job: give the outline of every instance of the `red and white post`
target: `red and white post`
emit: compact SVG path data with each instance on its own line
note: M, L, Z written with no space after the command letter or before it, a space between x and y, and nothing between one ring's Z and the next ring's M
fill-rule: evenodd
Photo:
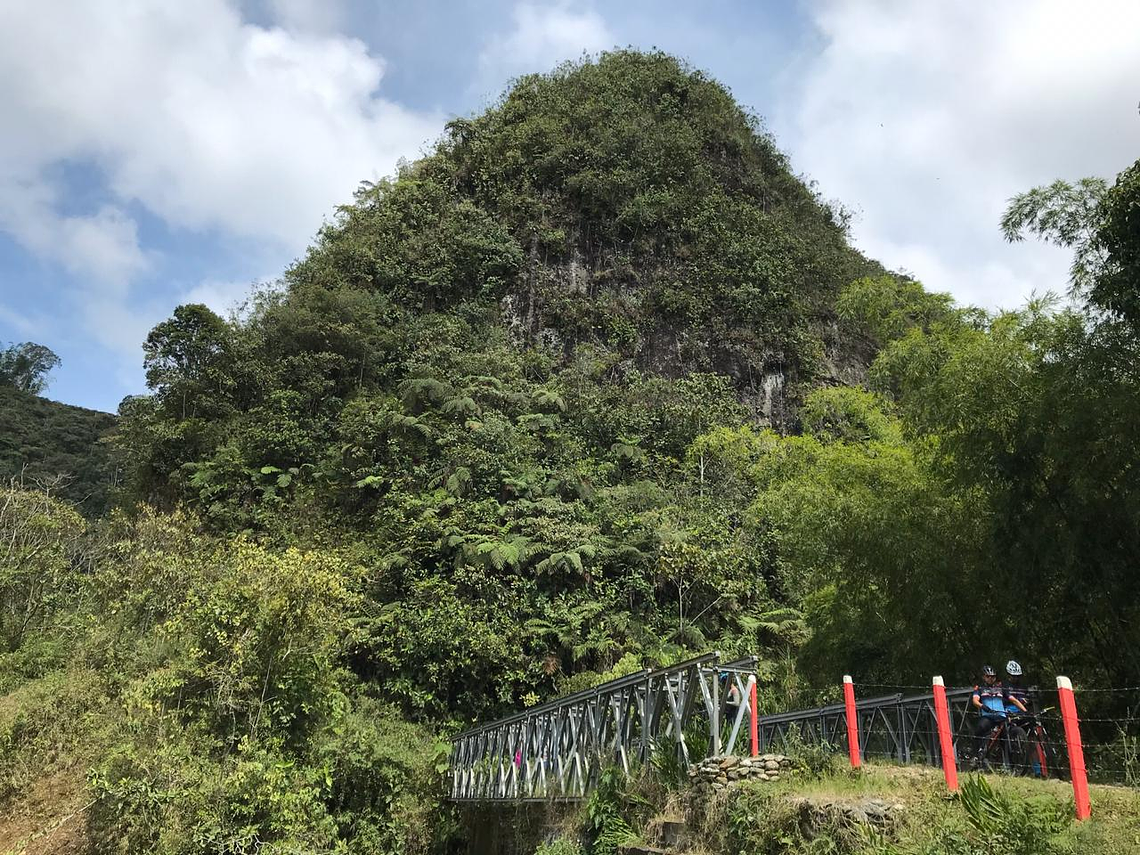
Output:
M758 695L756 679L755 675L751 675L748 682L749 698L750 722L750 748L752 757L757 757L759 753L758 716Z
M858 770L861 766L861 753L859 741L858 719L857 714L853 681L850 675L844 675L843 683L847 737L851 767Z
M956 764L956 759L950 722L949 711L944 682L942 676L934 676L933 681L933 693L936 719L942 763L946 782L949 791L954 792L958 791L958 780Z
M1059 675L1057 683L1075 801L1076 817L1079 821L1087 819L1091 816L1091 806L1077 711L1072 684L1069 678Z

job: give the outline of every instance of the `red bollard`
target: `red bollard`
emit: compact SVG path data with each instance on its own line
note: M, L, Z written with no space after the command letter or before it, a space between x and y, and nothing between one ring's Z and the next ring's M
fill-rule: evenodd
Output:
M750 676L749 681L750 730L751 746L751 757L757 757L759 753L758 719L758 694L755 676Z
M1058 676L1057 683L1070 767L1077 819L1084 820L1091 816L1091 808L1087 778L1075 699L1071 681L1068 677Z
M846 726L850 760L852 768L859 769L861 765L861 754L859 742L858 722L857 715L853 682L851 676L844 675L843 684L846 719Z
M958 781L956 763L956 758L950 724L949 712L944 683L942 676L934 676L933 681L933 694L942 763L946 782L949 791L954 792L958 791Z

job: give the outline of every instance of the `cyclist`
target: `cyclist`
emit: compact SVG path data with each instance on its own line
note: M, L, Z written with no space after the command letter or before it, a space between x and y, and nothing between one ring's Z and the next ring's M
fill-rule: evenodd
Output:
M982 670L982 683L976 686L970 701L978 711L979 719L974 733L975 739L974 765L980 765L984 759L986 739L994 728L1003 722L1007 717L1006 706L1011 705L1024 713L1025 709L1019 700L1011 697L1008 689L998 680L995 669L987 663Z
M1009 660L1006 664L1006 673L1008 678L1007 689L1011 702L1006 707L1007 712L1013 713L1017 711L1028 712L1030 708L1030 699L1027 691L1022 684L1023 671L1021 665L1015 660ZM1018 701L1019 705L1015 707L1014 701Z
M1031 707L1031 700L1028 692L1023 685L1023 670L1019 662L1015 660L1008 660L1005 668L1008 679L1007 686L1009 701L1006 705L1006 710L1011 716L1015 716L1019 711L1024 714L1029 714ZM1029 766L1034 776L1042 776L1044 772L1042 765L1041 747L1037 751L1030 754ZM1032 719L1011 719L1011 725L1021 731L1032 729L1035 723Z

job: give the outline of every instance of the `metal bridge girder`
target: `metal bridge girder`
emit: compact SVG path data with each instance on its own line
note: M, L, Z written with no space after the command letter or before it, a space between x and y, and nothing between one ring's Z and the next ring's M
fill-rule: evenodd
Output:
M586 797L607 765L616 764L628 775L636 762L646 763L655 750L673 750L684 763L690 760L685 730L698 727L707 733L709 754L723 746L722 732L726 699L720 696L718 673L728 670L742 696L745 691L745 678L755 670L755 657L721 663L719 653L709 653L666 668L638 672L454 736L450 762L453 800L575 799ZM746 704L741 703L727 742L730 748L735 743Z

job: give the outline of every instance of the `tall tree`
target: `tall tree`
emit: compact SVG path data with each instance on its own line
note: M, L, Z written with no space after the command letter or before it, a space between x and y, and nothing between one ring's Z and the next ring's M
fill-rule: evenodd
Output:
M217 386L218 362L226 352L230 330L225 321L203 304L186 304L176 307L172 317L152 328L144 344L144 364L148 386L183 419L195 415L199 397Z
M1059 180L1046 187L1037 187L1013 198L1002 220L1002 230L1009 241L1021 241L1027 231L1048 242L1072 249L1075 253L1070 273L1074 294L1087 300L1092 307L1129 322L1135 328L1140 327L1140 164L1140 160L1119 174L1113 187L1099 178L1085 178L1073 184Z
M49 373L62 362L60 358L46 346L32 342L15 343L0 351L0 385L10 386L26 392L38 395L46 389Z
M1090 292L1090 300L1105 309L1127 320L1135 329L1140 328L1140 159L1134 165L1120 174L1115 184L1105 195L1099 225L1097 240L1105 255L1105 269Z
M1085 178L1074 183L1058 180L1047 186L1035 187L1012 198L1001 221L1001 230L1008 241L1017 242L1024 240L1027 232L1049 243L1072 249L1075 255L1069 271L1074 295L1085 297L1102 270L1105 262L1103 247L1098 239L1097 220L1108 186L1101 178Z

